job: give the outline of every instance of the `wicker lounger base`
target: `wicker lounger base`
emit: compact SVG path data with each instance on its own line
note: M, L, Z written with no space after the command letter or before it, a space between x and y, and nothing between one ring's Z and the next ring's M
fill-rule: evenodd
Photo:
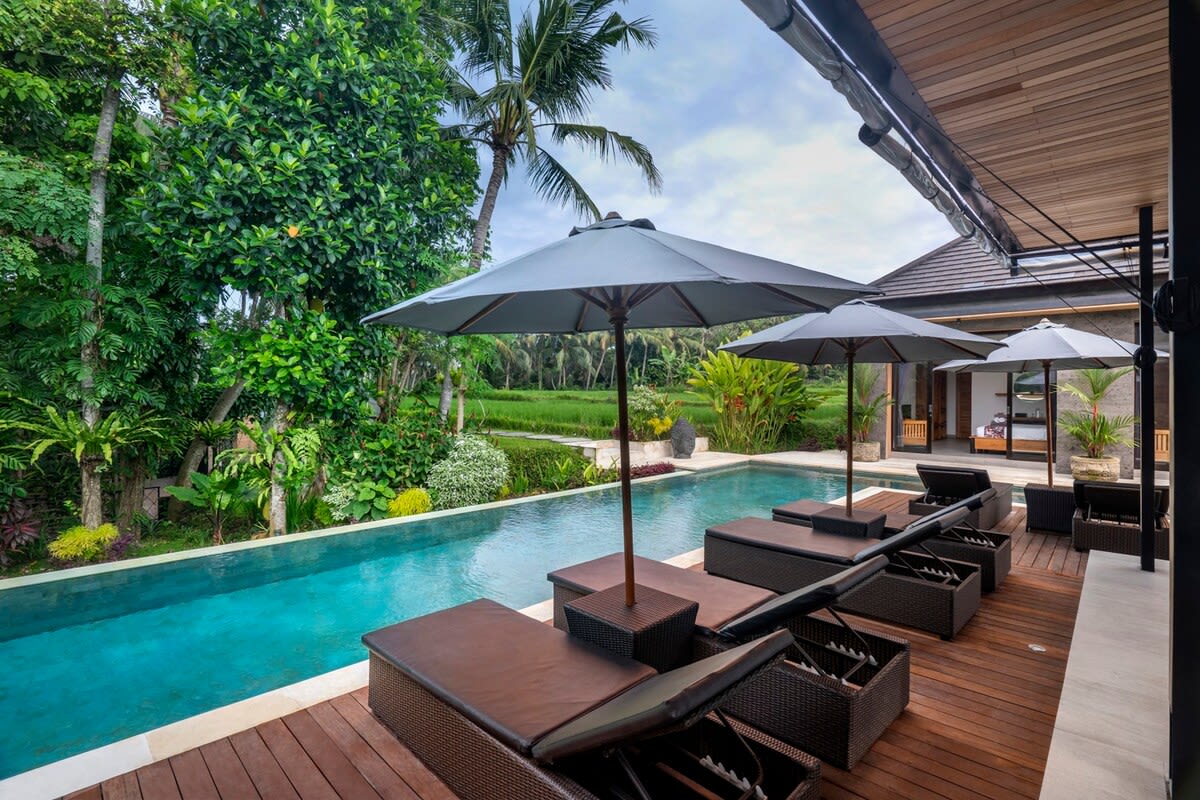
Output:
M892 567L848 594L838 604L839 608L885 621L934 633L945 639L951 639L978 610L981 596L980 568L976 565L955 561L948 561L961 581L956 587L895 573ZM788 592L828 577L844 569L846 565L797 555L708 535L705 539L704 564L709 573L781 592ZM915 565L941 566L930 557L906 551L903 556Z
M1073 523L1072 544L1076 551L1096 550L1136 556L1140 555L1140 528L1134 525L1102 521L1084 520L1077 514ZM1155 559L1169 560L1169 528L1160 527L1155 530Z
M980 567L981 590L985 592L993 592L1011 571L1012 551L1012 544L1010 535L989 531L977 531L970 535L985 535L995 543L997 547L991 548L943 538L936 536L926 540L925 545L930 551L944 558L975 564Z
M851 769L908 704L910 687L910 646L907 641L882 634L859 631L879 663L876 667L864 666L853 676L857 685L844 685L839 681L818 676L797 666L798 657L777 665L743 690L722 708L760 730L840 768ZM787 626L794 636L824 643L829 642L858 650L862 646L843 626L811 617L791 621ZM692 638L692 661L704 658L733 646L709 635L698 634ZM847 657L820 648L806 647L807 652L827 671L842 672L847 668ZM570 588L554 584L555 625L566 631L563 605L584 595Z
M372 653L370 659L369 704L373 711L423 763L438 775L463 800L497 800L504 797L526 800L598 800L606 796L587 787L608 785L618 772L614 763L579 758L559 769L542 766L509 748L426 690L394 666ZM766 774L763 787L768 797L789 800L818 800L820 762L794 748L735 722L739 732L754 747ZM716 724L706 720L679 734L673 734L671 740L699 757L711 753L713 760L728 764L739 755L727 732L718 730ZM638 776L650 781L650 790L666 774L651 765L671 758L657 751L654 739L645 743L634 763L645 762ZM659 789L663 796L689 797L678 783ZM670 762L673 768L689 767Z

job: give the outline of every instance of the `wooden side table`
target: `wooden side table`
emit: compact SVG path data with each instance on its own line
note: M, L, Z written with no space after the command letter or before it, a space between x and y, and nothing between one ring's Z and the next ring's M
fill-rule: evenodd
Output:
M625 606L624 584L619 584L568 602L563 607L571 635L602 647L618 655L634 659L662 672L672 669L682 661L695 625L698 603L638 584L636 591L637 603L632 607Z
M843 505L805 499L795 501L775 507L772 511L773 521L805 524L811 527L812 514L838 511L844 509ZM919 515L896 512L884 512L883 537L889 536L902 530L920 519ZM876 513L869 509L855 509L854 514L856 518L862 513Z
M884 513L868 509L853 509L851 516L847 516L843 507L815 513L810 516L813 531L867 538L883 538L886 517Z

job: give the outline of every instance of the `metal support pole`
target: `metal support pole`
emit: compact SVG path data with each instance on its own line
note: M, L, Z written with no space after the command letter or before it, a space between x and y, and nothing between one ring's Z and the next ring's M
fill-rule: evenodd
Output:
M633 534L628 412L627 403L627 374L624 326L626 319L624 314L614 314L610 319L614 329L618 398L618 417L620 460L620 482L621 486L625 592L626 605L630 607L636 605L633 551Z
M1051 384L1050 377L1051 365L1050 361L1043 361L1044 378L1043 393L1046 425L1047 459L1047 482L1049 487L1053 489L1054 455L1055 447L1051 408Z
M846 498L845 509L847 518L853 516L853 446L855 438L853 404L853 388L855 353L853 347L846 351L847 375L847 415L846 464Z
M1194 423L1195 410L1200 406L1200 333L1172 333L1171 338L1171 462L1172 518L1170 538L1170 567L1171 621L1169 774L1174 798L1200 798L1200 685L1196 673L1200 658L1200 490L1200 426ZM1186 278L1192 284L1200 283L1200 157L1193 123L1195 87L1200 85L1200 7L1194 0L1168 0L1169 59L1171 88L1169 183L1169 247L1172 279Z
M1141 533L1140 550L1142 571L1155 571L1154 426L1155 416L1154 367L1156 356L1154 345L1154 324L1151 306L1153 290L1153 205L1139 207L1139 256L1140 286L1139 347L1138 358L1140 398L1140 517Z

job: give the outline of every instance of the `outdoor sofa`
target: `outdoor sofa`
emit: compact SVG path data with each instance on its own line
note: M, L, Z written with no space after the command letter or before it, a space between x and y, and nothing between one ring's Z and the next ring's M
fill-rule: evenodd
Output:
M941 530L923 543L930 552L942 557L977 564L980 568L981 591L994 592L1011 570L1012 552L1011 535L997 531L980 529L965 520L954 528ZM812 513L835 513L842 506L812 501L800 500L772 508L772 520L811 527ZM895 534L922 519L920 515L891 512L885 515L882 538ZM997 492L994 488L989 488L951 506L939 506L935 513L946 513L948 509L963 507L973 511L992 501Z
M838 606L846 610L934 633L947 640L953 637L979 608L981 593L980 566L944 558L929 551L925 543L931 536L960 525L970 512L964 503L925 518L892 536L881 540L819 532L811 528L752 517L712 526L706 530L704 549L705 568L710 573L781 592L791 591L883 554L890 560L885 570L842 598Z
M993 483L985 469L918 464L916 470L926 490L921 496L910 501L909 514L925 515L990 489L995 489L995 495L980 507L970 513L967 522L979 529L987 530L993 528L1012 512L1012 485L1005 483Z
M489 600L479 600L373 631L362 638L370 653L369 704L374 713L463 800L634 797L638 784L653 798L753 798L758 784L767 797L797 800L818 797L819 761L712 710L781 659L792 640L784 630L661 675L643 664L618 657Z
M640 590L648 588L698 602L694 633L690 640L690 659L697 660L719 653L780 628L788 630L796 639L783 661L723 706L725 711L764 732L840 768L851 769L908 704L910 647L903 639L852 628L832 609L839 599L886 568L887 558L880 556L784 595L694 570L635 557L635 572ZM573 631L566 614L568 604L623 581L623 554L617 553L551 572L556 626ZM820 609L828 609L829 618L811 616Z
M1076 508L1072 522L1072 545L1077 551L1098 550L1140 556L1140 487L1136 484L1078 481L1074 485ZM1155 558L1169 560L1169 487L1156 487L1154 508L1155 526Z

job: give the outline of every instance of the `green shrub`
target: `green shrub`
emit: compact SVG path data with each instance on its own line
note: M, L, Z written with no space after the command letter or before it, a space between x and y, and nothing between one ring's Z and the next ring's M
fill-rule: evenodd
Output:
M587 485L585 471L590 462L578 449L550 442L509 437L496 437L491 440L508 456L510 472L508 486L510 495L521 495L539 491L555 491Z
M504 452L479 436L465 434L457 437L448 456L433 466L428 483L435 508L444 509L487 502L495 498L509 480L509 459Z
M119 538L119 532L114 524L104 524L94 529L80 525L70 528L49 544L48 549L50 553L56 560L68 562L77 561L93 562L103 557L108 547Z
M410 488L398 494L388 505L388 517L401 517L429 512L432 508L432 503L428 492L421 488Z
M329 460L328 470L331 482L348 484L379 483L389 486L419 486L425 484L432 466L448 454L452 439L445 425L439 418L435 409L422 405L415 405L396 413L386 422L371 420L360 421L349 431L341 428L324 436Z
M790 447L800 450L816 451L837 449L840 440L844 439L846 427L844 406L843 402L842 419L815 419L808 417L789 423L785 433L785 439Z

